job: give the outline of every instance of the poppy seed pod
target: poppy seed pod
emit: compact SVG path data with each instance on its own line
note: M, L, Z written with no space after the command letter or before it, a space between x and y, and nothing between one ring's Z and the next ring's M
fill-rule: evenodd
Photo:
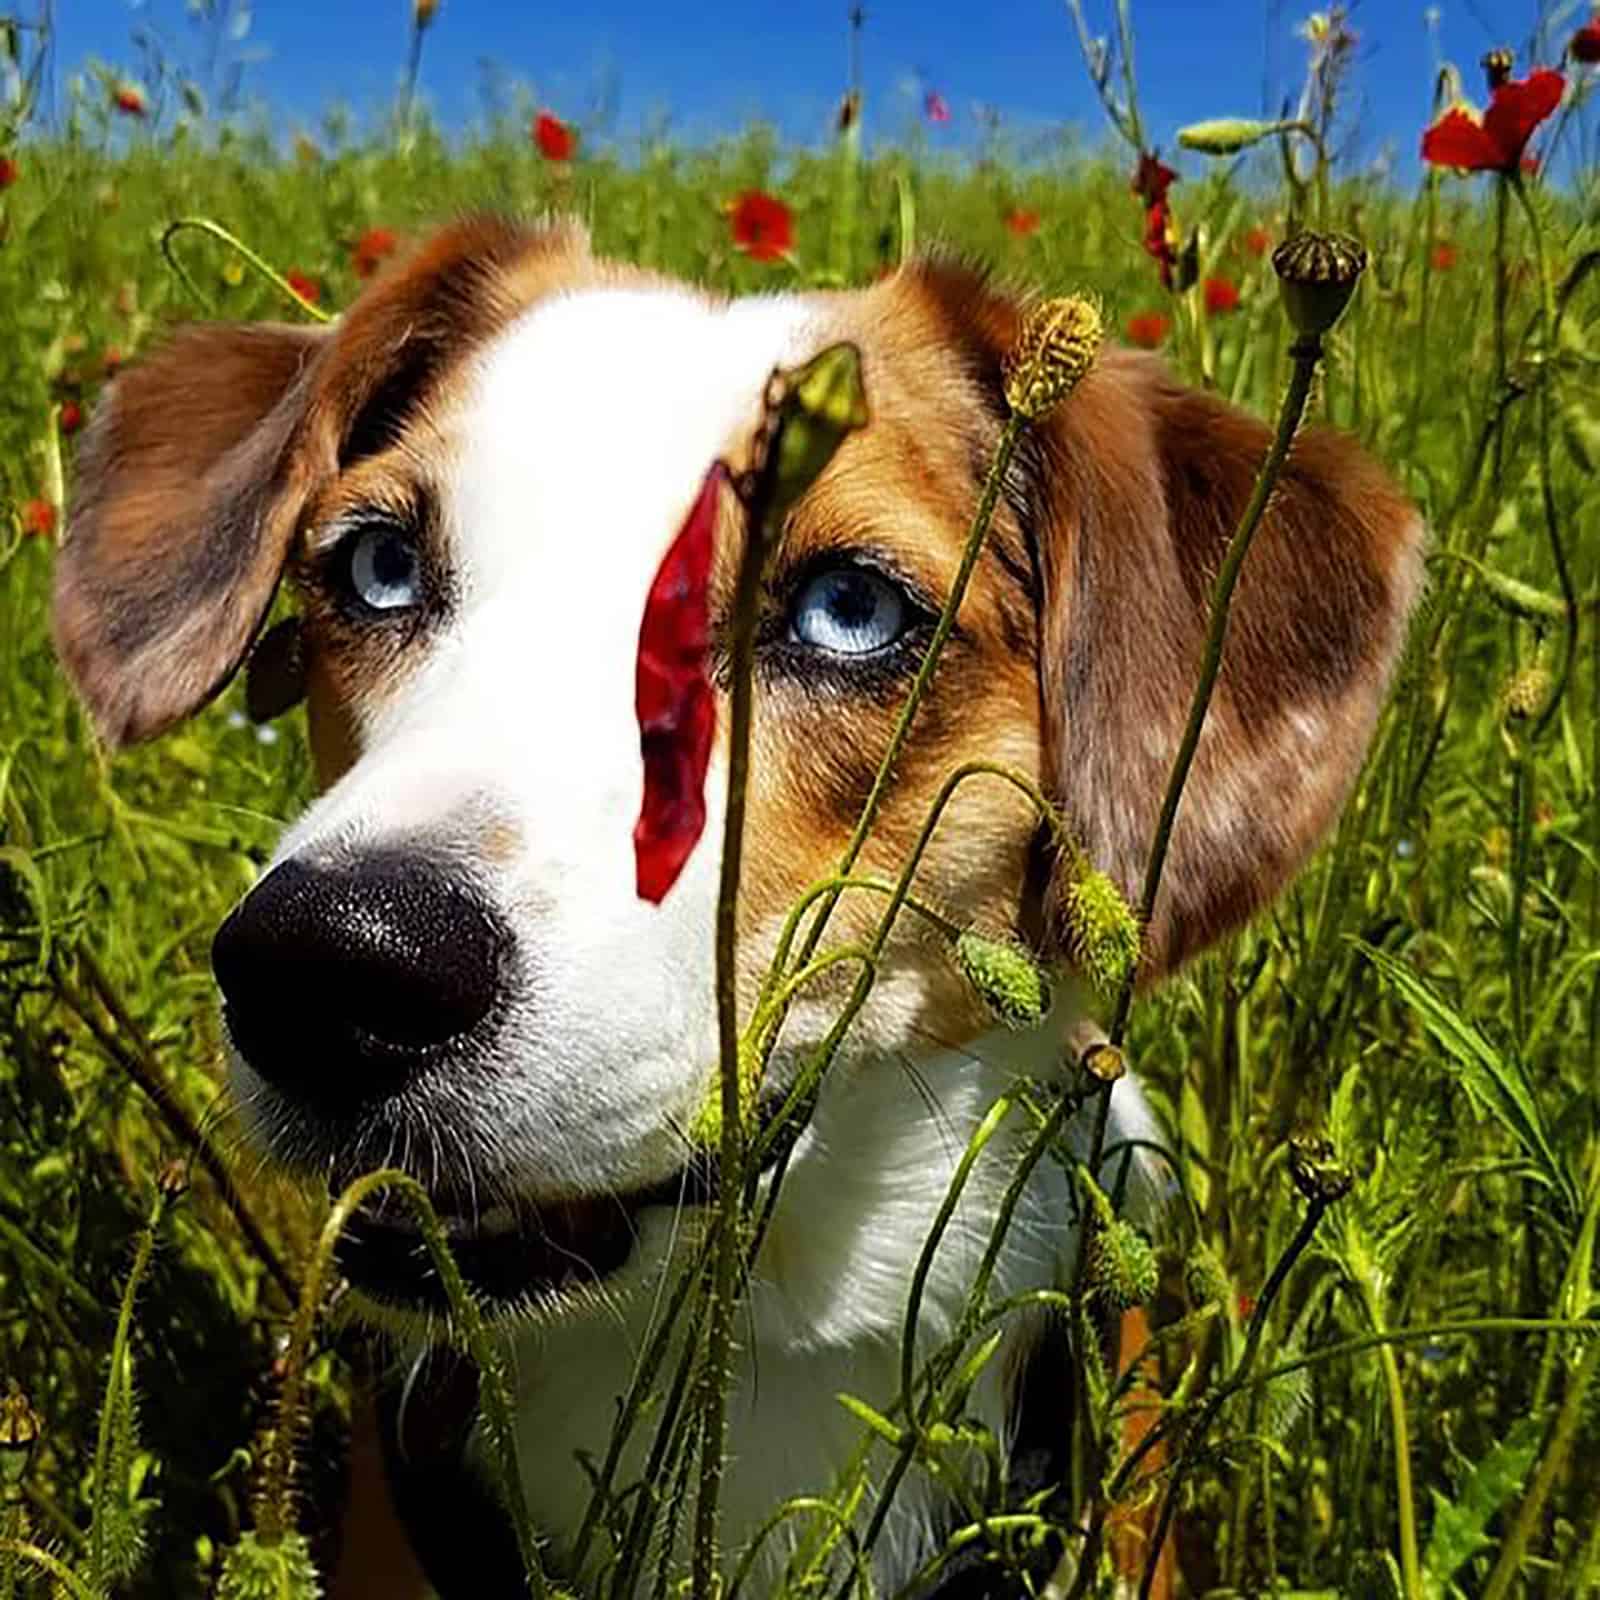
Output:
M1347 235L1302 231L1279 246L1272 255L1273 265L1279 277L1286 314L1299 334L1319 339L1335 325L1349 303L1368 260L1364 245Z
M1028 314L1016 344L1005 361L1003 372L1005 398L1014 413L1030 423L1042 420L1069 395L1093 364L1105 334L1100 309L1086 297L1074 295L1043 301Z

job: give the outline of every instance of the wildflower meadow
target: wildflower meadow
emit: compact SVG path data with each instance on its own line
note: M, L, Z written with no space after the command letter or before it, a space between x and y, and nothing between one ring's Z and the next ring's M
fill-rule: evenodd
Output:
M529 90L504 98L465 134L441 129L425 106L429 42L452 13L417 0L392 43L403 86L393 104L296 130L178 54L75 67L47 117L50 7L0 23L0 918L0 1597L320 1595L337 1565L353 1400L376 1360L341 1291L332 1240L359 1197L320 1195L268 1168L244 1141L224 1088L211 939L314 789L302 719L261 674L241 679L191 723L112 759L98 744L53 655L51 572L69 525L78 439L106 387L179 321L334 318L441 220L478 210L577 215L603 253L734 293L868 284L924 251L956 252L1046 305L1007 381L1009 448L1104 339L1160 352L1182 376L1267 418L1282 448L1262 466L1257 520L1303 418L1347 429L1393 472L1427 523L1426 589L1361 778L1326 848L1272 908L1156 989L1134 991L1139 917L1160 877L1115 888L1079 953L1100 990L1108 1041L1038 1091L1036 1160L1074 1162L1061 1131L1094 1118L1124 1065L1139 1073L1165 1125L1172 1190L1163 1215L1131 1223L1080 1162L1082 1269L1046 1298L1075 1384L1067 1479L1017 1503L996 1466L904 1596L930 1595L959 1563L980 1576L963 1594L1595 1599L1600 1586L1600 354L1600 10L1530 0L1523 37L1417 85L1416 177L1347 160L1341 136L1360 96L1359 9L1297 17L1303 89L1273 118L1230 107L1157 140L1139 91L1136 0L1063 7L1100 120L1087 134L1016 142L998 119L957 154L937 142L958 111L948 86L924 85L906 128L876 126L852 67L825 135L796 147L759 124L708 145L628 141ZM754 1594L714 1570L721 1417L714 1364L739 1337L739 1255L760 1229L727 1183L704 1282L706 1369L647 1361L617 1425L660 1430L655 1479L631 1484L594 1462L595 1594ZM691 515L641 636L641 706L657 718L637 847L641 896L662 898L703 826L710 689L689 604L709 565L709 531ZM964 1410L1006 1307L979 1282L950 1348L906 1352L906 1389L891 1412L842 1395L869 1459L896 1485L1003 1455ZM868 1595L873 1524L858 1482L824 1482L773 1517L799 1531L772 1593ZM865 416L848 364L818 358L768 419L822 455ZM1018 1026L1039 1009L1028 950L955 942L967 977ZM504 1365L433 1224L458 1343L478 1367L493 1439ZM740 1078L757 1028L723 1064L724 1098L702 1132L741 1173ZM575 1593L559 1554L517 1521L530 1594ZM1208 602L1220 651L1233 579L1250 572L1248 517ZM871 45L871 8L840 13L842 60ZM194 7L202 46L229 7ZM774 467L763 516L795 492Z

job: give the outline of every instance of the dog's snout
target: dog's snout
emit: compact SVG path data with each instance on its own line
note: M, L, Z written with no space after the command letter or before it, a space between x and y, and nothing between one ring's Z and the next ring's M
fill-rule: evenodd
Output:
M369 854L348 864L317 866L287 860L263 878L220 927L213 946L213 965L224 999L229 1036L253 1069L287 1093L321 1104L369 1102L397 1091L452 1043L463 1040L487 1020L500 1000L510 933L483 895L458 873L418 853Z

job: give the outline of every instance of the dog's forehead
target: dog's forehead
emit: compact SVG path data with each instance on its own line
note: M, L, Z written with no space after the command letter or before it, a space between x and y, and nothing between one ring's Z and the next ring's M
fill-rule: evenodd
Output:
M740 460L759 421L763 394L773 369L794 365L829 341L832 319L815 300L781 294L718 302L684 287L596 286L559 294L529 309L483 348L464 375L450 488L452 531L479 582L490 588L526 568L535 549L539 565L619 573L616 563L652 568L713 461Z

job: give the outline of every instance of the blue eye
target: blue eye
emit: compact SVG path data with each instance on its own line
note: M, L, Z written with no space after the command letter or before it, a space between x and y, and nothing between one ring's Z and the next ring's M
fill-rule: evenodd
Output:
M862 656L883 650L898 640L910 626L911 608L902 590L886 577L863 567L846 565L828 569L809 580L796 597L791 618L791 638L816 649L843 656Z
M415 607L421 598L419 569L415 550L409 538L396 527L379 522L357 533L350 547L348 566L349 583L357 598L372 611L390 612Z

